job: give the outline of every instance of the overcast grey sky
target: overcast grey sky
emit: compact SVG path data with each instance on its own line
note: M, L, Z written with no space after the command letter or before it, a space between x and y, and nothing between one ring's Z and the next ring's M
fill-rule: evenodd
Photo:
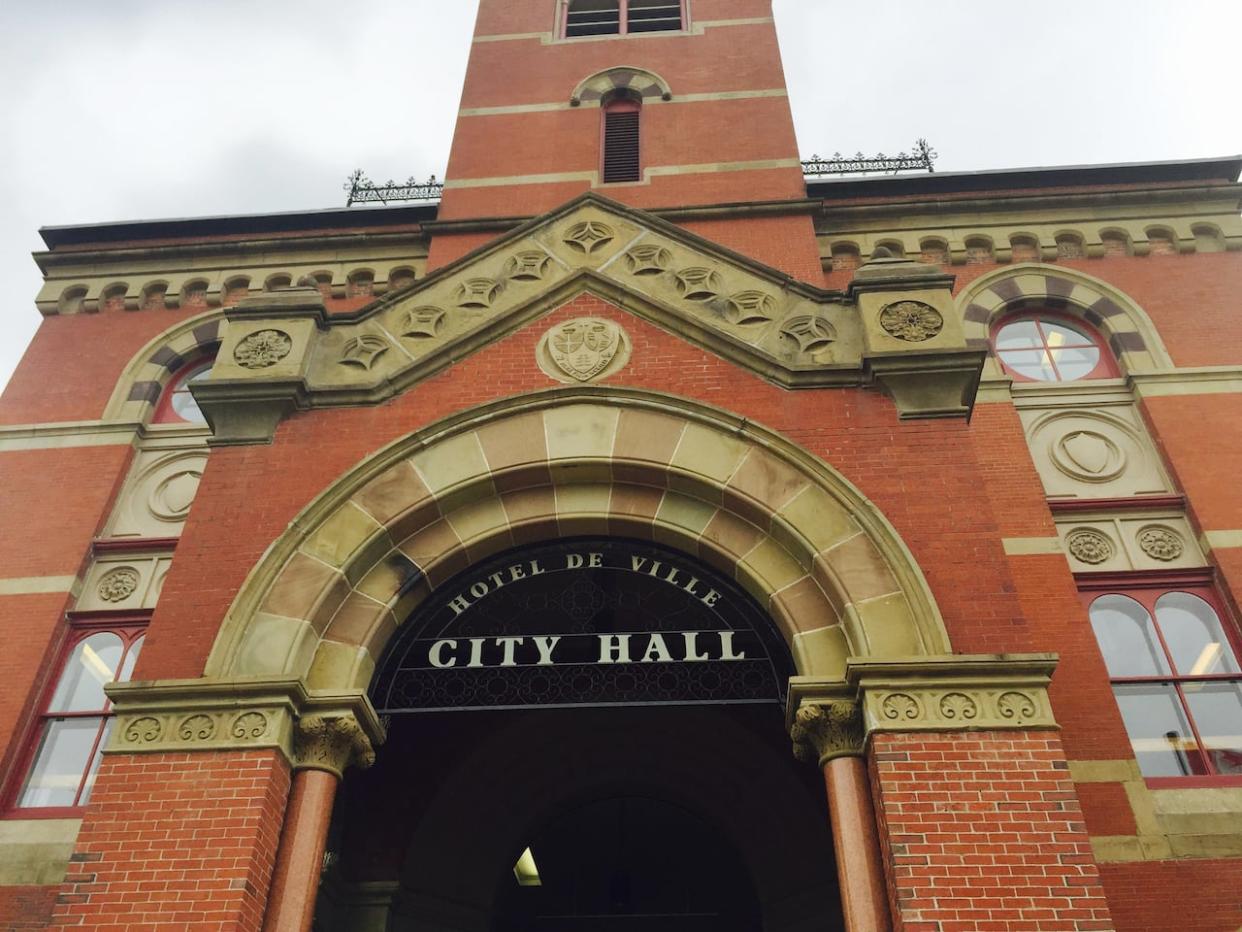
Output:
M476 7L475 0L5 0L0 7L0 264L5 296L0 312L0 386L6 381L40 320L32 301L41 280L29 254L40 247L38 226L156 217L305 209L344 205L343 180L360 166L374 178L443 175ZM1084 0L1047 6L980 0L889 0L887 4L818 0L774 0L801 152L896 152L923 135L940 151L939 170L1210 157L1242 152L1236 65L1242 0Z

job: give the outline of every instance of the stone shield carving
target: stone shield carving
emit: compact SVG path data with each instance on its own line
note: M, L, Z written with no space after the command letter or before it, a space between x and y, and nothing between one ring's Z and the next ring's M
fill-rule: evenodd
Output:
M596 318L580 318L565 322L549 330L540 344L538 356L541 367L552 376L563 381L587 382L619 368L628 358L628 341L624 332L618 325L608 320Z

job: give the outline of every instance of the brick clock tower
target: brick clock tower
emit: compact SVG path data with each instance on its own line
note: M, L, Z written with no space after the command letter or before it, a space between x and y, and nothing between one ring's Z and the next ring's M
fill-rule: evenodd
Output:
M983 932L1000 929L1235 932L1242 924L1242 651L1237 604L1242 564L1242 347L1239 158L934 174L928 149L908 159L800 160L769 0L482 0L445 183L395 191L358 180L343 210L45 227L39 332L0 400L0 621L7 637L0 688L0 928L262 932L529 932L575 928L640 932Z

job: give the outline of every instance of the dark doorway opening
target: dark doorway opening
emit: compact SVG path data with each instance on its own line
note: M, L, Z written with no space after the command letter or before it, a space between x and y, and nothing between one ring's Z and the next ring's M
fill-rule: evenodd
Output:
M581 929L626 932L758 932L762 928L759 906L749 874L732 845L708 823L688 810L654 797L618 796L578 806L556 818L540 830L519 856L494 909L493 932L564 932Z

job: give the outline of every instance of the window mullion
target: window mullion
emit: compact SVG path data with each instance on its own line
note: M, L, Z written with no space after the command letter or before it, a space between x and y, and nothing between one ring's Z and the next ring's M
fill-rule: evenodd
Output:
M100 744L110 718L110 715L102 715L100 719L95 739L86 760L86 764L80 779L73 803L75 807L82 805L82 796L87 782L91 775L96 756L99 752Z
M1206 747L1199 730L1189 703L1186 699L1183 689L1183 683L1188 680L1174 679L1173 684L1195 741L1199 758L1206 774L1214 774L1216 771L1210 756L1207 752Z

